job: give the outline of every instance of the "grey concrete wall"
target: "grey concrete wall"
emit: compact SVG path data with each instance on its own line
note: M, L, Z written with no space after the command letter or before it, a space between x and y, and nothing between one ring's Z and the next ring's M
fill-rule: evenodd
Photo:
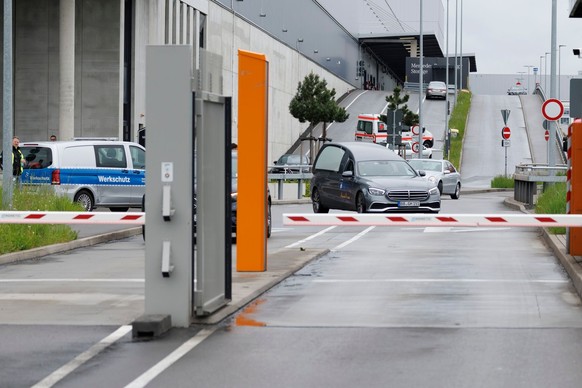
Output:
M59 116L59 0L19 0L14 5L14 131L23 141L36 140L46 140L52 134L58 134ZM76 21L75 136L119 136L119 90L120 0L76 0Z

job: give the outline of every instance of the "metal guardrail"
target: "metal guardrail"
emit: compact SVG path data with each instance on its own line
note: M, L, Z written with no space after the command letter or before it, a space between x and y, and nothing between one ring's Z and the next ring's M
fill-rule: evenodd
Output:
M564 175L567 171L567 165L558 165L551 167L546 164L521 164L516 166L514 176L514 198L515 200L526 204L526 206L533 207L535 204L535 197L538 193L538 183L549 183L566 182L566 176L555 174L563 171Z
M284 185L290 181L297 181L297 199L302 199L304 194L303 191L303 185L304 181L310 181L313 175L311 172L311 165L275 165L271 166L268 166L268 171L272 171L274 169L283 169L283 173L273 173L269 172L267 176L269 181L277 180L277 199L283 199Z

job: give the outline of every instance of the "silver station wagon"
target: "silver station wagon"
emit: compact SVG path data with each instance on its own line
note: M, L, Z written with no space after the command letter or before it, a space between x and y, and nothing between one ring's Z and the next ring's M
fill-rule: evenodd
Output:
M314 213L327 213L330 209L351 210L361 213L370 212L409 212L438 213L440 209L440 194L436 184L423 178L424 172L415 170L406 161L389 149L372 143L354 142L350 143L327 143L320 149L314 164L311 185L311 196Z

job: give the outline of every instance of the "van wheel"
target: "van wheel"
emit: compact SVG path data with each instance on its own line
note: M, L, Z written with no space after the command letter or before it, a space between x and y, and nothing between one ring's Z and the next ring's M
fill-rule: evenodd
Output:
M130 209L127 207L111 207L109 208L111 212L126 212Z
M81 204L85 210L86 211L92 211L94 207L94 200L92 195L89 191L85 190L82 190L77 193L76 194L74 198L74 202Z
M432 148L433 146L433 141L427 140L426 139L423 143L423 145L427 148Z

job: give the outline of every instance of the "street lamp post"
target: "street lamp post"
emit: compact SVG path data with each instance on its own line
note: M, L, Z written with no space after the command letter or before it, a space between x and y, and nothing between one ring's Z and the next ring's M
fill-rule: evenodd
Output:
M534 67L534 65L523 65L528 69L527 74L527 93L530 94L530 68Z
M541 87L542 70L542 60L544 57L545 56L540 56L540 65L539 76L539 80L537 84Z
M562 47L566 47L566 45L559 45L558 50L559 53L558 58L558 84L557 82L558 90L558 99L561 100L561 56L561 49Z
M544 56L544 71L545 69L544 78L544 93L546 93L547 83L547 55L552 53L548 52L546 52Z

